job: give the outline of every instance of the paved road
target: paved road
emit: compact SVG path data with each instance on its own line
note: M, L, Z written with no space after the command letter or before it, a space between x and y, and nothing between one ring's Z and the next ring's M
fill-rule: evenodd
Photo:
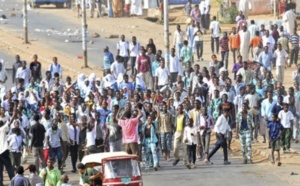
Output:
M29 39L39 40L45 43L51 47L64 53L68 53L75 58L78 56L82 56L81 31L81 19L78 19L78 24L71 23L67 20L62 18L58 15L48 14L43 12L43 8L39 9L35 9L28 11L28 17L29 21L28 25L29 29ZM1 27L11 32L15 32L19 34L23 34L23 19L21 18L22 10L22 1L18 0L0 1L0 9L2 9L1 14L8 16L7 24L1 24ZM102 66L103 52L103 47L108 46L115 55L116 52L116 44L118 39L92 38L88 36L88 41L93 41L95 44L88 44L88 60L96 66ZM105 36L105 32L94 30L88 30L90 34L95 32L100 33L101 37ZM9 16L13 12L17 14L14 18ZM98 19L100 25L101 23L101 19ZM13 8L16 11L12 11ZM71 10L65 10L68 11L73 11Z

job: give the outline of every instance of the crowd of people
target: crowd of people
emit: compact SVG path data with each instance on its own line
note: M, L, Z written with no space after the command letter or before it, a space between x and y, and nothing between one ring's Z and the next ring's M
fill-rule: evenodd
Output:
M224 153L224 164L228 166L228 151L231 151L231 142L233 137L240 140L244 163L253 164L251 143L258 143L258 136L263 135L263 141L272 151L271 163L275 164L274 152L278 152L277 165L281 166L280 155L280 147L285 153L290 151L291 141L298 143L299 131L300 67L298 63L299 41L295 23L296 18L291 10L286 11L283 20L286 24L279 27L275 24L268 28L263 25L258 25L252 20L249 25L245 15L241 11L237 18L237 26L229 33L223 32L220 39L221 26L214 15L212 22L207 26L206 19L202 19L200 8L197 4L190 12L191 22L184 32L179 24L174 34L173 46L166 62L161 50L157 49L152 38L147 45L142 45L134 35L129 42L122 34L116 45L117 52L115 56L108 47L104 48L103 66L104 72L102 77L97 77L94 72L88 75L80 74L75 81L68 76L63 80L63 70L55 56L43 79L42 63L38 61L38 56L34 55L32 61L29 65L17 55L12 74L13 88L6 87L8 76L4 66L0 63L1 106L0 111L0 185L3 185L3 171L5 167L11 181L11 185L68 185L68 174L63 174L69 154L71 161L71 172L80 174L83 184L89 184L101 174L94 175L88 178L83 164L79 164L85 155L95 153L125 151L129 154L135 154L144 162L146 171L152 168L156 171L160 168L160 157L176 166L181 159L189 170L195 168L197 159L212 165L211 159L221 146ZM211 61L208 66L202 65L203 57L203 36L209 29L211 36ZM292 80L285 79L284 71L294 63L296 67ZM21 165L26 163L29 154L33 155L35 162L24 169ZM213 148L208 148L214 131L217 141ZM283 84L294 81L293 86L287 88ZM30 174L29 178L24 176L24 170L29 170ZM229 54L232 54L232 63L229 63ZM221 54L221 60L218 60L219 50ZM184 151L179 154L181 146ZM228 71L232 65L232 73ZM272 72L275 67L275 77ZM171 156L175 157L171 163Z

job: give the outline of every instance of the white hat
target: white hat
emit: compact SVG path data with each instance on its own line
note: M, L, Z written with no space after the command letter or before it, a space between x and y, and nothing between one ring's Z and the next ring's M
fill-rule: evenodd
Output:
M219 70L219 74L221 74L223 72L227 72L227 69L223 67Z

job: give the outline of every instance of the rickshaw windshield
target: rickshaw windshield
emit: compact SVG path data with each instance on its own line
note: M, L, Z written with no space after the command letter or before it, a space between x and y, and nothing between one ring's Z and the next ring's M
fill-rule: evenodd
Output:
M120 160L114 160L106 162L104 166L104 178L107 179L115 178L134 177L141 176L141 175L138 163L136 160L132 159L122 159Z

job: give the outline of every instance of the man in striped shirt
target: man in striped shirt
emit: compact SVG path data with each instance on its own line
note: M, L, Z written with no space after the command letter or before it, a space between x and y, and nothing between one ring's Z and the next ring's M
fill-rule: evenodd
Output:
M229 39L227 35L228 35L226 31L225 33L224 31L222 39L220 40L221 52L222 59L222 63L225 64L225 68L227 69L228 68L228 64L229 50Z
M291 43L290 56L290 62L289 66L291 66L294 62L295 66L297 65L299 50L299 41L300 39L298 34L297 33L296 29L295 29L293 34L290 35L289 39L290 45Z

